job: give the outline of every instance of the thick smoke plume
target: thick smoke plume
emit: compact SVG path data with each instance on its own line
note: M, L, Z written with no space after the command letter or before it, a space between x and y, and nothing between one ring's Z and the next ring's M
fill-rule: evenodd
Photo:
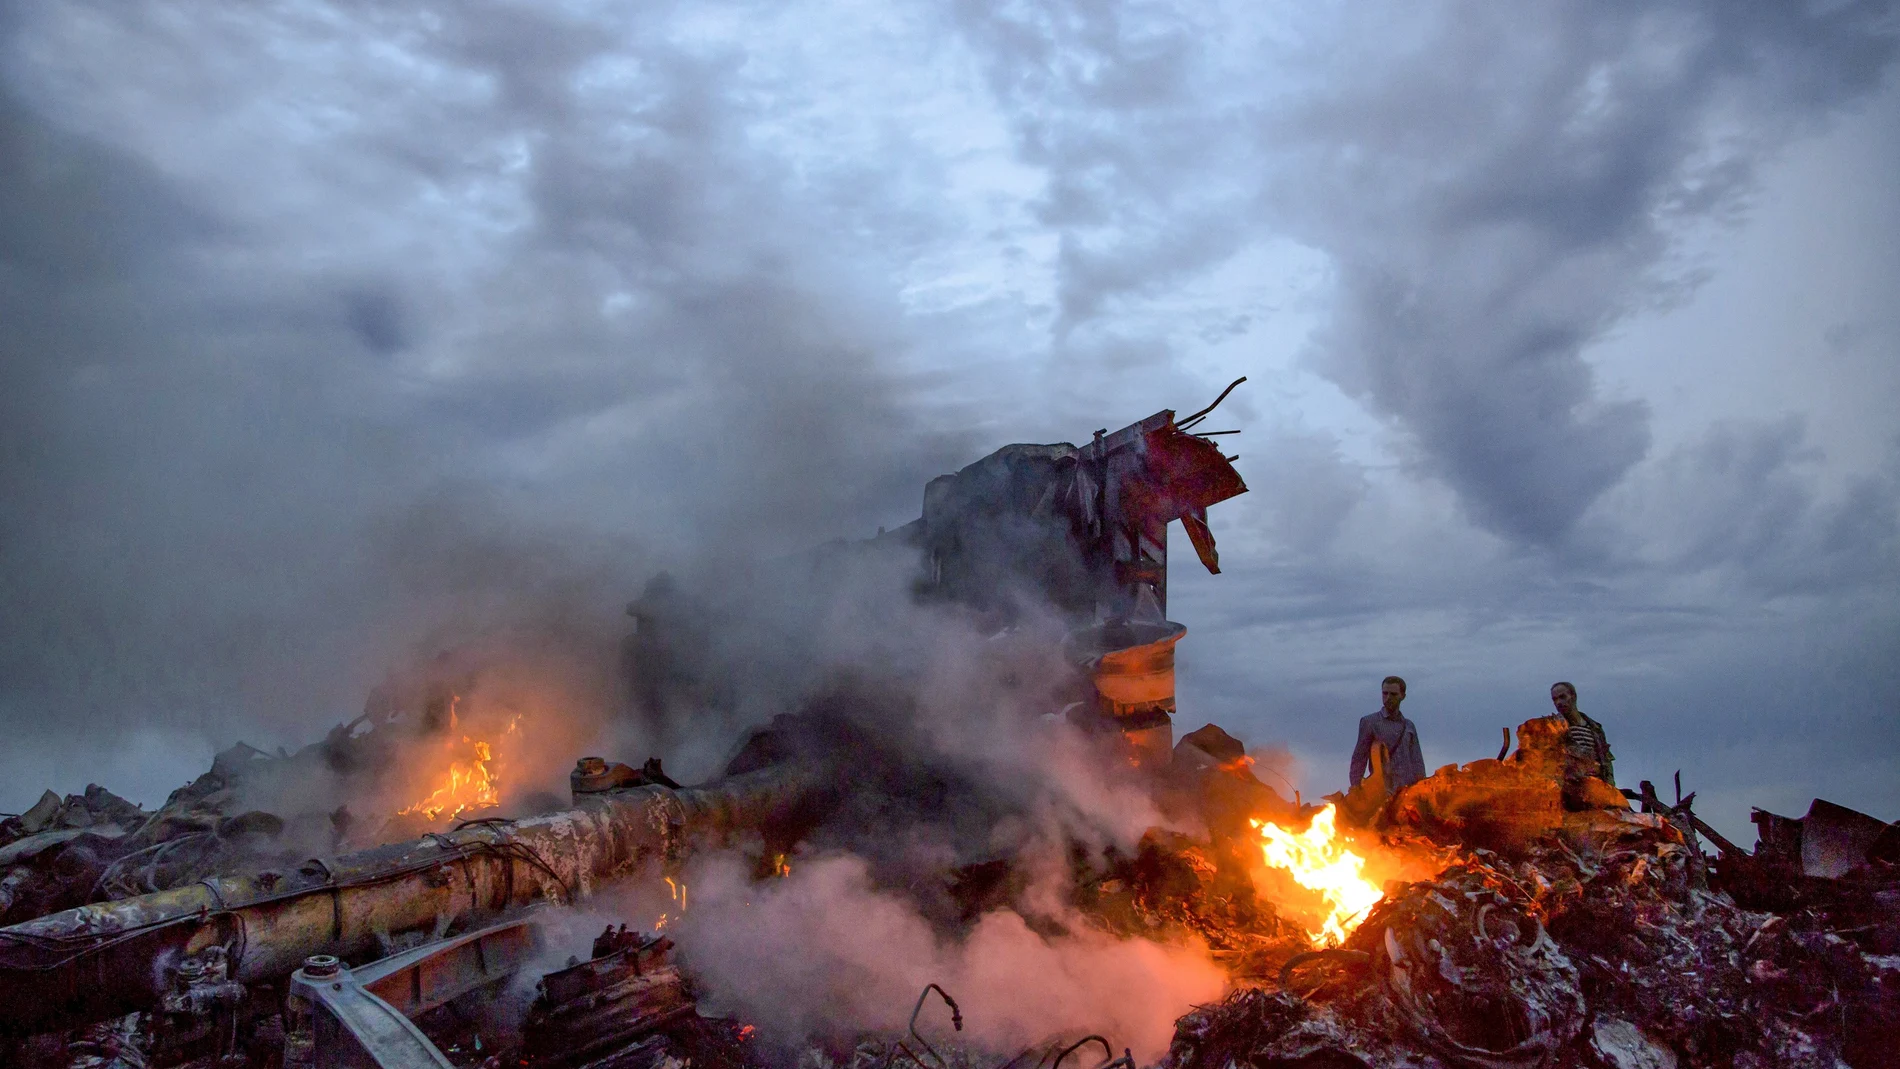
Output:
M1071 908L1075 860L1131 851L1145 830L1166 823L1140 784L1056 710L1088 686L1063 648L1065 623L1027 591L986 612L916 598L917 554L887 538L781 561L748 572L740 589L666 596L675 609L697 599L699 620L718 619L705 659L681 670L693 679L722 679L718 703L643 710L649 732L675 739L698 733L730 738L733 726L785 711L766 727L780 751L842 761L837 809L787 860L788 874L759 882L763 844L701 858L684 873L691 907L667 929L713 1002L785 1041L902 1027L923 984L938 982L960 999L973 1042L1002 1051L1077 1030L1099 1031L1152 1057L1163 1050L1175 1016L1221 991L1224 976L1202 947L1116 938ZM1000 863L1010 872L996 896L974 903L955 886L959 870Z
M964 1041L1008 1053L1061 1033L1100 1032L1149 1061L1165 1049L1176 1017L1188 1007L1219 997L1226 977L1198 948L1112 938L1080 922L1051 933L1052 918L1039 918L1035 926L1013 911L986 913L967 932L946 939L899 894L876 887L862 859L834 855L796 864L787 878L758 886L728 857L695 867L690 879L694 903L676 937L696 972L731 1009L784 1035L878 1029L901 1033L923 985L937 982L957 999L965 1018ZM946 1036L943 1007L933 1005L919 1021L926 1037Z

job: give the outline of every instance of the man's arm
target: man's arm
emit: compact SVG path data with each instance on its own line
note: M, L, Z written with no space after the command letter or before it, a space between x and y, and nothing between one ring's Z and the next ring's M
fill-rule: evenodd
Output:
M1373 735L1371 725L1368 720L1362 719L1359 724L1357 741L1351 756L1348 788L1356 786L1365 772Z
M1426 775L1421 746L1415 725L1411 725L1411 730L1406 732L1403 742L1406 759L1410 762L1409 767L1415 770L1421 778Z
M1614 786L1613 769L1614 758L1607 741L1607 733L1600 723L1579 712L1579 714L1592 729L1595 737L1599 767L1599 778Z

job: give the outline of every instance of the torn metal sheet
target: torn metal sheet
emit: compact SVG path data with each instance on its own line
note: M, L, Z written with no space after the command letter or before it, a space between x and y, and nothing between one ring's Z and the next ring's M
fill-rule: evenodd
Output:
M1803 874L1810 876L1833 879L1844 876L1865 862L1870 848L1888 827L1886 822L1822 799L1815 799L1802 823L1800 855Z

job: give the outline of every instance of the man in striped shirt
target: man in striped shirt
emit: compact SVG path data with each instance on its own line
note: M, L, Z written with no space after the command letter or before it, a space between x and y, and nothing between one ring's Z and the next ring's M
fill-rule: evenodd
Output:
M1550 695L1556 711L1568 724L1565 734L1565 749L1587 775L1592 775L1614 787L1613 768L1613 755L1608 746L1606 734L1601 724L1584 714L1577 707L1577 691L1572 683L1561 681L1552 685Z

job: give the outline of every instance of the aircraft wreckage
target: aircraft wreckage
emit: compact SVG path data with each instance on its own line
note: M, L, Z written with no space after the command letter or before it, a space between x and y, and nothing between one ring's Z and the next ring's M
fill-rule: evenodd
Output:
M1046 718L1088 739L1102 776L1132 784L1189 832L1153 830L1132 849L1072 848L1069 904L1105 934L1203 947L1230 979L1226 998L1185 1013L1161 1062L1174 1069L1298 1066L1883 1066L1900 1062L1900 827L1818 800L1801 820L1757 812L1760 844L1744 851L1701 822L1689 796L1597 788L1579 794L1561 720L1530 720L1498 757L1445 768L1387 798L1380 775L1319 805L1283 797L1256 778L1243 744L1212 724L1175 739L1173 654L1186 629L1166 619L1168 525L1180 521L1204 566L1219 571L1206 510L1247 490L1212 434L1196 430L1212 407L1180 420L1168 410L1081 445L1012 445L928 486L919 520L861 545L913 555L916 597L1004 615L1026 589L1066 622L1061 654L1074 676L1046 687ZM153 813L93 786L0 823L0 1063L29 1069L283 1066L816 1067L951 1069L1135 1069L1137 1056L1099 1036L1063 1035L1014 1051L961 1043L957 992L925 988L904 1032L765 1040L745 1021L700 1012L691 967L662 932L612 925L562 966L541 950L546 921L611 886L673 879L696 851L742 848L760 881L778 878L802 845L827 836L904 834L869 817L910 793L939 808L978 804L901 733L903 698L841 685L748 734L713 781L681 787L656 759L638 767L588 755L573 767L567 797L511 819L498 807L479 743L440 790L372 829L345 804L330 812L278 814L252 805L270 786L318 769L346 786L384 781L413 738L436 738L457 721L454 687L438 678L410 700L350 723L296 754L235 747ZM706 692L664 636L676 590L658 583L630 609L641 627L630 647L650 703L662 700L667 672ZM966 858L940 876L945 923L1011 906L1013 857Z

